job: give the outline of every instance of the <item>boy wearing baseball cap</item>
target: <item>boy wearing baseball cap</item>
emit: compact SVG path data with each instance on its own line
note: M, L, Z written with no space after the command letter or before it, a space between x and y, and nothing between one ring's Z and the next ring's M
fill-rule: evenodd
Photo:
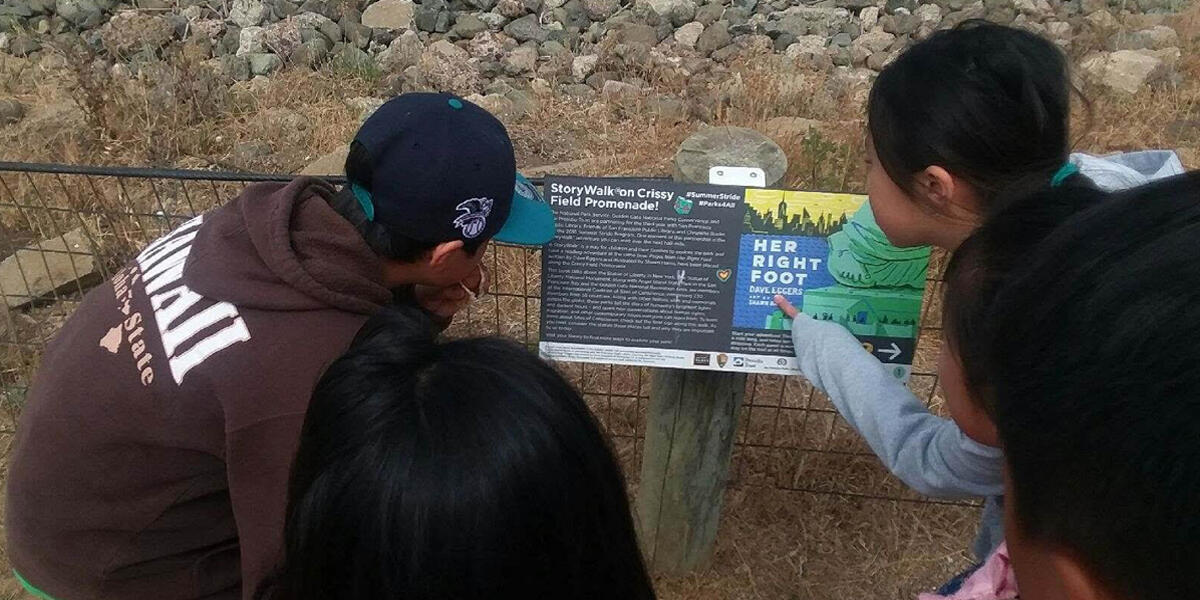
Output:
M29 393L10 463L6 520L9 559L22 583L40 598L247 598L278 558L288 475L311 390L326 365L341 354L367 317L391 303L411 302L446 320L484 285L480 262L489 239L537 246L554 235L552 212L515 170L512 146L503 126L482 108L446 94L409 94L392 99L361 126L346 164L349 184L340 191L317 179L250 186L234 201L188 222L146 248L107 283L89 292L47 350Z

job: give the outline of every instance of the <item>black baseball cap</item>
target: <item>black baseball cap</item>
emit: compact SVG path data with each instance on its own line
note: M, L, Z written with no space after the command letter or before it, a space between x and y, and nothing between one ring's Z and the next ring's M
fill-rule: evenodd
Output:
M348 172L351 187L369 219L414 240L431 244L457 240L493 240L524 245L540 245L549 242L555 234L554 215L533 186L516 172L513 145L502 123L481 107L451 94L411 93L391 98L365 121L353 141L361 147L372 170L367 178Z

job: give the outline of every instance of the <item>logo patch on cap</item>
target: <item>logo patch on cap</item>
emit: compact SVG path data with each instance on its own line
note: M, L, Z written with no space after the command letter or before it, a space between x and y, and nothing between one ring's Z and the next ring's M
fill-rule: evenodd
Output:
M457 205L456 209L465 212L454 219L453 226L462 230L462 235L468 239L472 239L480 235L485 228L493 203L493 199L481 197L469 199Z

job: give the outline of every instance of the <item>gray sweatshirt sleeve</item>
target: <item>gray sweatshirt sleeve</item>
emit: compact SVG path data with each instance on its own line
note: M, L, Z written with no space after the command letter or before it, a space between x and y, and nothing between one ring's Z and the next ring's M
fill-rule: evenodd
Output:
M792 333L800 370L818 388L828 395L839 412L863 438L888 470L917 492L930 497L949 498L999 495L1003 493L1001 450L975 442L966 436L952 420L936 416L903 384L899 381L842 326L800 314L794 320Z

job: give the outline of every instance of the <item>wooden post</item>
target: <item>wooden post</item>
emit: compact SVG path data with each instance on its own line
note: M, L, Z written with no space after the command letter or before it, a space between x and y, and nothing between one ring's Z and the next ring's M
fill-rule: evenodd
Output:
M741 373L656 368L653 372L636 511L643 549L649 565L658 572L680 574L705 566L711 557L716 537L740 408L744 398L747 376ZM709 166L746 166L763 168L769 185L777 185L786 170L786 157L777 144L758 132L742 128L722 127L703 129L683 142L675 159L676 180L706 183Z

